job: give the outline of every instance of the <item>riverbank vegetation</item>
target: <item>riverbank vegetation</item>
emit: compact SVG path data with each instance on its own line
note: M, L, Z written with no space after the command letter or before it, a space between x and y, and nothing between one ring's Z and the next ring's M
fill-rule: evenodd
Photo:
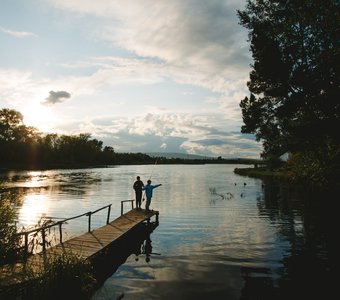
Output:
M31 275L30 282L21 293L21 299L26 300L40 300L49 299L53 300L64 299L90 299L97 283L97 282L93 275L93 267L89 261L85 261L80 257L79 257L70 253L53 257L48 260L41 272Z
M17 229L15 223L16 212L14 208L13 203L8 195L1 193L0 196L0 266L7 262L11 261L14 259L18 258L18 254L16 249L20 248L19 247L19 238L16 233L17 233ZM1 181L0 186L1 188Z
M77 168L129 164L154 164L156 160L158 164L192 164L215 163L243 163L248 164L257 161L250 159L234 159L226 160L221 157L215 158L193 159L172 158L160 157L155 158L143 153L117 153L112 146L103 146L103 142L96 139L92 139L90 134L86 133L82 133L77 135L60 135L51 133L47 134L40 133L34 128L24 124L22 114L17 111L5 108L0 110L0 165L2 169L41 169L64 168Z
M339 69L336 64L340 56L338 44L340 29L338 25L340 21L339 2L331 0L302 2L298 1L258 1L248 0L246 9L238 12L240 22L249 32L250 47L254 61L248 84L250 96L243 99L240 103L244 124L241 129L242 133L255 134L257 140L263 143L263 158L274 156L278 157L285 153L290 153L290 158L287 167L291 179L321 186L339 184L340 148L340 136L336 128L340 128L340 102Z
M70 253L69 253L51 257L45 262L44 268L38 271L33 271L31 267L26 268L25 273L26 279L23 283L11 286L0 288L0 298L9 300L13 299L30 300L42 300L49 299L53 300L68 299L81 299L83 300L90 299L98 284L94 276L93 268L91 263L81 258Z

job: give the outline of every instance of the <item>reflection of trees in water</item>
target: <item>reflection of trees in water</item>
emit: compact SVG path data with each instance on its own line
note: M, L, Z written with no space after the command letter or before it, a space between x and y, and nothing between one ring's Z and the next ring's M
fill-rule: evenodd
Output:
M335 237L332 233L334 230L335 211L334 202L334 192L318 192L299 187L294 187L289 185L276 182L266 181L263 187L263 194L257 198L258 202L259 215L268 218L273 226L277 229L278 234L289 243L289 249L284 253L283 264L283 268L279 270L280 276L278 284L278 290L274 292L273 283L268 282L268 277L263 276L261 282L261 277L249 275L249 270L244 271L244 275L247 289L258 290L262 287L264 292L268 293L268 299L275 293L283 299L290 297L295 297L302 296L306 297L319 296L321 299L330 294L332 283L335 279L331 275L335 270Z
M88 171L72 172L68 173L60 172L47 171L45 172L17 172L4 174L2 175L3 181L7 189L17 189L26 194L48 191L53 191L55 192L60 191L72 195L85 195L90 188L90 186L101 183L102 178L92 172Z

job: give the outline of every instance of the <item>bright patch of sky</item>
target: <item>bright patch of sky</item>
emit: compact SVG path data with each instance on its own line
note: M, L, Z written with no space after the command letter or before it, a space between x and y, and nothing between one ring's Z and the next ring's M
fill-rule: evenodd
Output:
M124 0L2 0L0 4L0 108L16 109L23 114L25 124L37 127L40 131L67 134L91 133L92 137L99 139L119 152L178 152L208 156L237 157L258 157L262 147L255 141L253 136L241 134L242 118L239 102L249 94L246 84L249 77L251 58L245 29L239 25L236 10L245 8L245 0Z

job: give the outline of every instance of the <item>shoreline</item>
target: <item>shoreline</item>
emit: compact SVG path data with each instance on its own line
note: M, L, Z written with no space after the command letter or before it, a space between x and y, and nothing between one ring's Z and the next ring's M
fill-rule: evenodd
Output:
M238 175L251 177L263 179L270 179L268 178L274 179L278 179L286 181L291 180L291 178L288 173L287 171L281 170L280 169L276 170L271 170L267 168L234 168L234 173Z

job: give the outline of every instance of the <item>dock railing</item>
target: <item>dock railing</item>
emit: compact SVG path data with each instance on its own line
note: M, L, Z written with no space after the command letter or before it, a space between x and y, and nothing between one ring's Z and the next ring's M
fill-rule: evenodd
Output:
M121 201L121 215L123 215L124 207L124 203L129 202L131 202L131 208L134 209L134 201L136 200L125 200Z
M59 226L59 240L61 244L63 241L62 229L62 225L68 221L79 218L84 216L88 216L88 232L91 232L91 216L96 213L102 210L107 208L108 210L106 224L110 223L109 222L112 203L108 205L104 206L94 211L90 211L76 216L60 220L51 224L47 225L27 231L17 233L17 236L24 236L24 254L26 257L28 253L29 241L29 235L36 232L37 234L40 230L41 232L42 240L41 245L44 252L46 249L46 230L47 230L55 226Z

